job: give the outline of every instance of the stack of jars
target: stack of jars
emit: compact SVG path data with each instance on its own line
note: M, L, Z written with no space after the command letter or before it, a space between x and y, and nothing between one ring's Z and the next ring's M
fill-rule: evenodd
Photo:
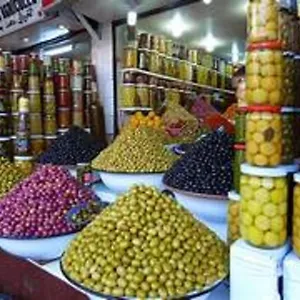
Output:
M35 54L30 54L29 57L25 55L20 57L22 72L24 78L29 78L23 82L27 82L27 84L23 86L27 93L29 101L30 117L30 122L31 144L32 148L31 151L33 156L39 155L44 149L43 125L42 116L42 97L41 92L40 65L40 61L39 57Z
M43 110L44 118L43 118L45 146L46 148L57 138L56 134L57 134L56 108L56 102L55 93L54 80L53 71L50 58L46 57L44 60L44 74L43 93L44 91L43 98Z
M294 157L292 152L293 134L293 125L290 121L291 111L281 107L285 105L293 105L293 78L289 78L292 61L292 54L284 54L283 50L287 43L281 38L280 23L280 11L278 1L274 0L254 0L249 3L248 10L248 43L246 65L246 99L248 107L246 121L246 163L241 166L240 190L241 194L240 229L242 238L253 246L261 248L277 248L282 246L286 243L288 236L288 184L287 175L297 169L293 166L281 166L282 163L292 164Z
M80 127L84 127L84 119L83 86L83 68L82 61L78 60L73 60L72 62L71 77L71 86L73 102L72 104L73 106L72 112L73 110L73 125L79 126Z
M11 158L11 149L10 128L10 124L9 126L10 118L10 105L9 100L7 96L7 85L5 69L5 57L1 50L0 51L0 156L4 156L10 158Z
M87 59L84 63L84 67L83 76L84 74L83 83L84 96L83 99L84 112L85 128L90 131L91 123L91 118L90 111L89 109L94 100L95 93L97 93L97 88L95 70L92 64L91 65L91 60Z
M233 174L233 190L228 195L229 200L228 211L228 242L230 245L238 239L240 238L240 231L238 226L240 217L240 180L241 174L240 167L245 161L245 148L246 150L245 141L245 132L247 107L242 106L237 108L235 119L235 140L234 151Z
M29 175L31 173L33 166L33 161L31 145L31 117L30 108L31 104L29 99L24 97L20 97L18 101L18 120L16 123L16 133L14 145L14 155L15 153L14 160L15 164L21 168L24 172L24 173Z
M58 132L61 134L65 133L72 124L72 97L70 87L70 79L69 74L70 68L70 60L67 58L59 58L58 63L58 68L59 72L56 78L57 82L57 104L58 112L57 110L58 124Z

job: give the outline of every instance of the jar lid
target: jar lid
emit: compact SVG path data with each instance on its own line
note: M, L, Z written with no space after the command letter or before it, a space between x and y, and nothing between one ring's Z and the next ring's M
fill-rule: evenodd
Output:
M14 160L25 161L29 161L33 160L33 156L23 156L25 157L21 156L14 156Z
M245 112L246 113L248 109L248 107L246 106L238 106L236 110L238 111L236 112Z
M8 137L0 137L0 142L5 142L10 140L12 138Z
M2 113L4 112L0 113L0 117L8 117L9 115L9 113Z
M272 168L268 168L254 167L248 164L242 164L241 167L241 172L244 174L262 177L284 177L287 175L287 171L284 167L280 166Z
M244 144L235 144L234 146L234 150L245 150L246 149L246 145Z
M10 92L13 93L22 93L23 95L24 90L20 89L11 89Z
M55 95L51 94L44 94L44 98L49 99L47 98L55 100Z
M30 90L26 92L28 93L26 94L31 95L40 95L41 94L39 90Z
M42 135L31 135L30 138L33 139L42 139L45 137Z
M124 49L137 49L137 47L130 45L128 46L124 46ZM85 65L91 65L90 61L88 64L86 62Z
M145 51L149 52L150 50L146 48L138 48L138 51Z
M290 164L288 165L281 165L282 168L285 169L287 173L295 173L299 170L300 166L297 164Z
M69 112L72 110L70 108L60 107L58 109L59 112Z
M249 111L247 112L267 112L276 113L280 113L281 109L281 107L279 106L263 105L255 105L251 106L248 106L247 110Z
M57 131L60 133L64 133L68 132L69 129L58 129Z
M258 42L249 44L247 48L248 51L262 50L266 49L279 50L282 48L282 43L278 40L272 40L274 41L262 42Z
M300 183L300 173L296 173L298 174L294 174L294 181L298 183Z
M75 93L79 93L77 92L83 93L83 89L81 88L72 88L72 92Z
M240 201L241 198L239 194L234 191L230 191L228 194L228 196L229 200L236 201Z
M57 136L55 135L51 136L44 136L45 139L49 139L49 140L53 139L57 139Z
M149 85L142 83L138 83L140 84L136 84L136 87L143 88L147 88L148 86Z
M294 113L295 111L296 110L292 107L282 107L281 109L281 113Z

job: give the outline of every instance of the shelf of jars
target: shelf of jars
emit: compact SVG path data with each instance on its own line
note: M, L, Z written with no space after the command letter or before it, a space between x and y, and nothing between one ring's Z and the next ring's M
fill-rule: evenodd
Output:
M184 45L177 45L174 41L146 33L141 33L138 38L132 40L124 47L123 51L121 75L121 88L119 100L119 108L150 107L155 110L155 107L159 107L164 101L174 97L179 98L185 103L185 98L191 98L196 95L204 92L212 94L218 93L225 97L233 96L234 92L231 89L232 65L222 58L215 57L201 49L189 49Z

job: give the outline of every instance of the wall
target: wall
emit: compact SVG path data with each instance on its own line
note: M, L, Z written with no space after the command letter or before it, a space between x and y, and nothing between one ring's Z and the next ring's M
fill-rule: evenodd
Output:
M104 108L105 117L106 131L109 136L113 135L115 131L114 124L114 102L113 79L113 44L112 27L111 22L103 25L101 32L101 40L92 40L92 59L93 63L96 67L99 95Z

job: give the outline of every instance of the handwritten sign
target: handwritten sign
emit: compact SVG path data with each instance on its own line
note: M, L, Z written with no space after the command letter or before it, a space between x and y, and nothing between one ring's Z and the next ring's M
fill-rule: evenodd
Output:
M44 19L44 14L42 11L42 0L0 0L0 37L8 34L23 28L40 20Z

